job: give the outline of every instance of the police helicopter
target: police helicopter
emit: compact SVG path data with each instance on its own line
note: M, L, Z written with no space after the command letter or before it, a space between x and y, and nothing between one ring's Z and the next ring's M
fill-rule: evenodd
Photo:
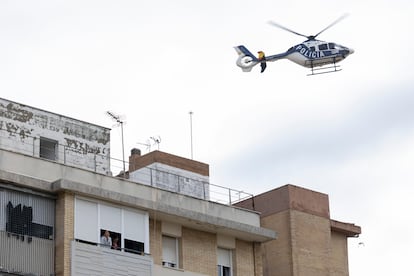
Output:
M267 66L267 62L271 62L282 59L287 59L297 64L311 69L311 75L333 72L340 71L339 67L337 63L345 59L349 55L353 53L353 49L331 42L327 42L316 39L320 34L346 17L348 15L343 15L325 28L315 35L304 35L287 28L277 23L271 21L267 22L272 25L297 35L302 36L308 39L300 44L299 44L288 49L286 52L269 56L265 56L263 51L258 51L258 57L254 56L246 47L242 45L234 47L239 56L236 63L244 72L250 72L255 65L260 64L261 66L261 73L263 73Z

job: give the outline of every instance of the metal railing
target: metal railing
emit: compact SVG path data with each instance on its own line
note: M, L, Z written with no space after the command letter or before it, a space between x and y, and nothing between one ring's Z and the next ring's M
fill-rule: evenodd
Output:
M121 177L129 178L128 172L124 174L123 170L124 166L128 169L129 163L120 159L97 153L90 148L82 149L60 144L56 142L46 141L41 149L40 138L26 135L22 138L20 133L13 133L0 128L0 149L9 150L31 156L49 160L63 164L93 171L99 173ZM196 179L149 167L144 170L134 172L139 180L130 179L131 181L152 186L157 188L187 195L227 205L232 205L240 201L252 198L253 194L210 183L207 179ZM111 172L120 172L115 174Z

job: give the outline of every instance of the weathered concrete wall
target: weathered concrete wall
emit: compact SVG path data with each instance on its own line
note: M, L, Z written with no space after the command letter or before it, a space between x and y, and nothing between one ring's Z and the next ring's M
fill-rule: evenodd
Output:
M11 173L15 181L30 188L34 185L39 189L44 191L55 192L66 190L77 194L81 194L146 210L156 212L158 216L162 215L170 217L172 221L183 224L187 224L214 232L218 231L223 234L238 237L245 240L261 241L271 239L275 237L274 231L260 227L260 218L257 213L208 201L198 199L180 194L174 193L135 183L127 180L95 173L90 171L64 165L0 149L0 160L8 160L8 162L0 162L0 177L3 171ZM27 182L22 176L30 176L38 181ZM54 182L51 186L41 181ZM18 166L24 162L25 166Z
M40 138L45 138L57 143L55 161L88 169L101 173L110 174L110 161L109 157L110 151L110 129L81 121L39 109L10 101L0 98L0 148L16 151L25 154L38 157L40 156Z
M209 198L209 177L201 175L200 174L159 163L154 163L142 168L138 169L130 173L129 178L132 181L143 184L152 186L166 190L208 200Z

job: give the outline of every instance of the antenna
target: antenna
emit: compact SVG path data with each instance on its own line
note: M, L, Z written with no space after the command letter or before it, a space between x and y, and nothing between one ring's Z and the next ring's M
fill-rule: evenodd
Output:
M152 151L151 150L151 145L149 140L147 140L146 143L142 143L138 142L136 143L138 144L146 146L147 153L148 152Z
M158 151L159 149L159 145L161 142L161 137L159 136L157 137L150 137L150 140L151 138L154 142L154 145L157 145Z
M191 111L189 112L190 118L190 135L191 151L191 159L193 159L193 142L192 127L192 118L193 112Z
M108 111L105 113L113 119L113 120L117 122L117 124L121 126L121 133L122 145L122 149L123 167L123 175L125 179L126 177L125 163L124 148L124 143L123 126L124 122L119 115L117 115L110 111Z

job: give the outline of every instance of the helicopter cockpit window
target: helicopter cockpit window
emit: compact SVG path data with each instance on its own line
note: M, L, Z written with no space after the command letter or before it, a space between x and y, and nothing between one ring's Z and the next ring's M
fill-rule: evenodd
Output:
M319 50L327 50L328 48L327 44L323 44L319 45Z
M335 43L329 43L328 46L329 44L329 49L336 49L336 47Z
M311 51L315 51L315 47L313 46L311 46L310 49Z

